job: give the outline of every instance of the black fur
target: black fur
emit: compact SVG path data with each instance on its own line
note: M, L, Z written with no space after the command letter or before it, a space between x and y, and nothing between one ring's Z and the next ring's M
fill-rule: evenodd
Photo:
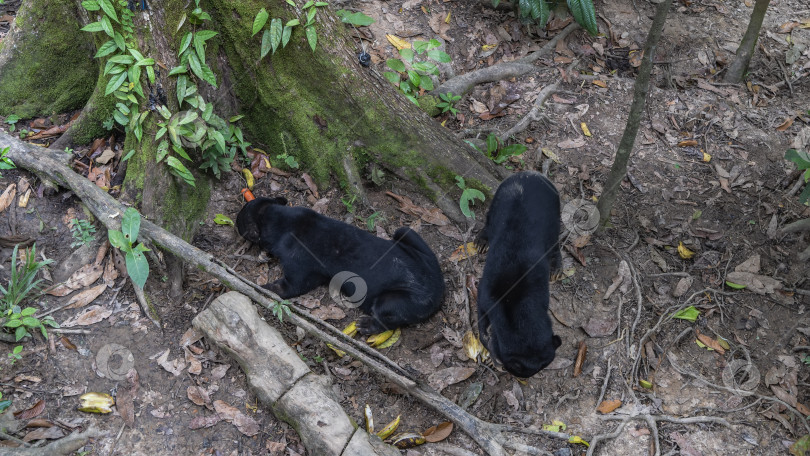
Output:
M360 308L366 315L358 323L358 330L366 335L425 321L441 307L444 293L444 284L440 267L435 255L417 233L406 227L396 230L392 241L382 239L351 225L323 216L308 208L286 206L287 202L284 198L257 198L244 206L237 216L237 229L241 235L280 260L285 277L264 286L284 299L301 295L322 285L328 285L334 276L343 271L349 271L362 278L368 288ZM349 297L355 293L354 283L346 282L340 290Z
M476 241L479 248L488 251L483 276L478 287L478 321L481 338L491 354L509 372L518 377L530 377L548 365L554 358L556 348L562 344L560 338L552 333L551 322L548 313L550 272L559 268L561 260L558 242L560 227L560 205L558 192L552 183L537 172L521 172L508 177L499 187L489 209L484 229L480 232Z

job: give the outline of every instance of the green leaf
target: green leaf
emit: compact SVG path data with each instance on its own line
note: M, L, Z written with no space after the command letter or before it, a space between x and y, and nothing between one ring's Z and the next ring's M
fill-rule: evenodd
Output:
M213 222L219 225L229 225L234 226L234 222L228 217L222 214L216 214Z
M101 23L102 22L93 22L80 29L82 31L92 32L96 32L103 31L104 29Z
M115 9L110 0L97 0L100 7L104 12L108 16L117 22L119 22Z
M506 157L514 155L520 155L524 153L527 149L526 145L518 144L512 144L501 149L499 156L500 155Z
M470 188L466 188L463 192L460 201L460 208L463 214L468 218L475 219L475 214L470 208L470 203L474 204L476 199L485 200L485 195L480 191L476 189Z
M112 24L107 16L103 16L100 22L102 27L102 29L106 34L112 38L114 38L114 30Z
M123 250L129 246L126 241L122 232L117 230L108 230L108 239L111 245L116 248Z
M146 58L136 62L135 66L150 66L155 64L155 62L153 58Z
M493 134L489 134L486 139L487 155L494 156L494 154L498 148L498 141L497 136Z
M417 62L413 64L413 68L421 74L433 74L438 76L439 74L438 68L435 64L428 62Z
M693 306L692 305L673 314L672 318L683 319L689 321L694 322L700 314L700 311Z
M262 28L266 23L269 17L269 15L265 9L266 8L262 8L257 14L254 20L252 28L252 36L255 36Z
M404 48L400 50L399 49L399 53L402 58L409 63L413 63L415 56L414 52L412 49Z
M440 42L436 39L431 39L428 43L428 50L429 50L440 47L441 46L441 42Z
M105 92L105 96L106 96L118 89L124 82L127 78L127 72L123 72L118 75L110 79L106 87Z
M176 158L170 155L167 159L167 163L175 174L182 178L188 184L196 188L194 177L182 163Z
M117 55L115 56L110 58L108 62L118 63L127 65L131 64L135 61L134 58L128 55Z
M189 46L191 44L193 36L192 32L187 32L184 36L181 41L180 49L178 53L178 55L182 55Z
M155 84L155 73L154 66L151 65L146 67L147 74L148 78L150 84Z
M270 31L271 44L272 48L274 54L278 47L281 42L282 36L282 20L278 18L274 18L271 20Z
M295 7L296 7L296 5L293 0L286 0L286 1L290 6Z
M271 43L271 34L269 30L265 30L263 33L260 54L260 59L265 57L269 53L272 48Z
M311 7L314 5L314 1L312 0L308 0L304 5L302 8L302 9L306 10L306 9Z
M573 16L577 23L587 30L592 36L596 36L598 32L598 27L596 21L594 4L592 0L567 0L568 7L571 11ZM544 0L538 0L542 2Z
M733 289L742 289L746 288L746 285L739 284L728 281L726 281L725 284L729 287Z
M211 69L205 64L201 64L196 54L191 54L189 57L189 63L194 74L201 79L209 83L216 88L217 86L216 81L216 77Z
M400 77L399 73L389 72L384 72L383 74L386 79L390 82L396 86L398 86L400 82Z
M316 9L312 8L307 13L307 21L306 26L309 26L313 24L315 15L316 15Z
M187 73L187 68L185 65L181 65L175 67L171 69L168 75L172 76L180 74Z
M118 102L120 103L116 103L116 104L117 109L124 115L128 117L130 113L130 109L125 104Z
M802 192L799 196L799 202L802 204L808 204L809 201L810 203L810 185L806 185L803 191Z
M93 58L99 58L104 57L116 51L117 50L117 46L114 40L110 40L106 42L101 46L100 46L97 52Z
M159 144L156 151L156 162L159 163L165 158L168 153L169 144L167 140L163 139Z
M200 62L205 63L205 40L201 38L199 32L194 35L193 42L197 55L199 58Z
M314 26L309 26L304 30L306 30L306 34L307 40L313 52L315 51L317 44L317 33Z
M101 8L100 7L97 1L93 0L86 0L82 2L83 9L84 8L88 11L97 11Z
M135 61L139 61L144 59L144 57L138 50L133 48L129 48L128 50L131 55L135 58Z
M419 87L420 87L426 91L431 91L435 88L434 87L432 79L428 76L423 76L425 77L421 77Z
M26 328L23 326L19 326L15 331L15 341L19 341L20 340L28 334Z
M142 252L132 250L134 251L127 252L125 256L125 260L128 274L134 284L141 290L144 286L149 274L149 266L146 258Z
M182 106L182 102L185 97L186 88L188 80L187 76L184 74L178 77L176 85L176 93L178 100L178 106Z
M121 224L122 226L122 232L124 237L128 242L131 245L135 243L138 237L141 219L139 212L134 208L131 207L126 209L123 215Z
M191 161L191 158L183 148L179 147L173 145L172 148L175 152L183 158L188 161Z
M421 80L421 78L417 72L412 70L410 70L407 72L409 80L414 87L419 87Z
M136 151L134 150L136 149L131 149L122 159L122 161L126 161L134 155Z
M300 23L299 19L296 18L289 21L284 25L286 26L293 27L299 25Z
M33 315L37 312L37 308L27 307L23 309L22 309L20 313L21 316L26 317Z
M443 63L448 63L452 60L449 54L443 51L436 49L428 51L427 56L431 59Z
M286 47L290 39L292 30L292 26L286 25L285 25L282 32L282 39L281 43L282 47Z
M357 26L366 26L370 25L376 21L374 19L366 15L361 12L357 12L349 14L343 15L341 18L342 22L350 24Z
M399 72L405 72L406 70L405 64L400 60L398 59L389 59L386 61L386 65L393 70Z
M417 54L421 54L425 52L428 48L429 43L425 41L420 40L416 40L412 43L413 49Z
M124 38L120 33L116 32L115 32L114 36L114 40L117 46L120 51L125 51L126 49L126 43Z
M810 157L807 152L803 151L798 151L794 149L788 149L785 154L784 158L796 164L798 169L801 170L810 169Z

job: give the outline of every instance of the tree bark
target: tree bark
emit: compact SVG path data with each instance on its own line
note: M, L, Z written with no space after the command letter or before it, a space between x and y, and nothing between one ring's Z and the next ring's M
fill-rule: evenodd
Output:
M645 43L642 60L634 86L634 96L624 132L619 144L614 161L597 205L597 209L600 215L600 226L604 226L609 222L611 210L617 197L621 182L626 175L629 158L632 151L637 134L641 117L645 106L648 92L653 59L658 42L663 31L664 25L672 0L665 0L658 4L654 18Z
M740 83L745 75L755 50L758 37L770 0L756 0L746 32L743 37L737 51L735 59L729 67L723 80L728 83Z

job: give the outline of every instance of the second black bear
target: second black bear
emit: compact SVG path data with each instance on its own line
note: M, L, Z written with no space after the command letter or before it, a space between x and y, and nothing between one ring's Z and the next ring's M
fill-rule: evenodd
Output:
M482 341L494 359L500 362L509 373L527 379L550 364L561 341L553 332L548 312L549 300L549 283L551 271L559 268L561 261L558 240L560 229L560 205L558 192L550 181L537 172L521 172L508 177L498 188L488 211L485 226L476 239L479 249L488 251L483 275L478 288L478 325Z
M358 321L358 330L363 334L372 334L424 321L440 309L444 294L444 284L441 270L435 255L417 233L406 227L397 230L391 241L382 239L356 227L327 217L305 207L288 207L286 198L257 198L247 203L238 214L236 223L239 234L279 259L284 277L264 286L284 299L298 296L323 285L329 285L337 276L341 293L352 297L366 315Z

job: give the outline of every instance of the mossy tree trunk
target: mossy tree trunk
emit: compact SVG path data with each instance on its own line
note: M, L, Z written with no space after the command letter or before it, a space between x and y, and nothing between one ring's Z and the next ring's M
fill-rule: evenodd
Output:
M295 9L285 2L266 2L258 0L203 0L199 6L213 18L194 27L187 18L195 4L184 0L168 0L164 2L147 2L151 9L138 12L133 18L138 51L156 62L157 82L165 92L169 111L177 114L176 79L166 71L178 65L179 43L187 31L204 29L219 32L206 43L206 61L216 74L217 88L198 79L198 91L222 118L243 113L242 126L249 141L273 157L287 151L323 186L333 179L349 192L361 193L364 168L372 162L401 179L408 180L437 203L451 218L462 219L457 203L460 193L453 178L463 175L468 185L491 195L504 172L445 129L397 92L374 68L361 67L346 27L328 8L319 7L315 21L318 39L316 51L311 50L302 26L295 27L288 46L260 60L261 33L252 36L252 23L259 10L266 7L271 18L281 18L284 23L298 17L304 22L303 1ZM155 112L145 119L143 139L139 142L131 132L126 136L124 152L137 151L129 160L123 198L140 206L143 215L186 240L191 240L208 202L211 180L189 164L198 184L192 188L170 173L164 162L156 165L157 143L154 138L160 118ZM87 132L100 125L115 101L103 95L109 78L98 75L91 51L82 55L93 67L92 76L84 75L85 80L96 82L96 87L74 131L73 138L89 141ZM79 17L84 24L100 20L101 12L83 12L80 0L54 2L70 10L70 17ZM47 32L64 26L63 16L46 15L39 27ZM83 32L76 39L93 41L92 34ZM145 100L140 107L141 113L149 108ZM175 281L174 292L179 292L179 281ZM32 4L46 3L42 0L32 0ZM145 73L141 80L147 91ZM192 159L201 160L191 151ZM99 62L103 69L106 58Z

